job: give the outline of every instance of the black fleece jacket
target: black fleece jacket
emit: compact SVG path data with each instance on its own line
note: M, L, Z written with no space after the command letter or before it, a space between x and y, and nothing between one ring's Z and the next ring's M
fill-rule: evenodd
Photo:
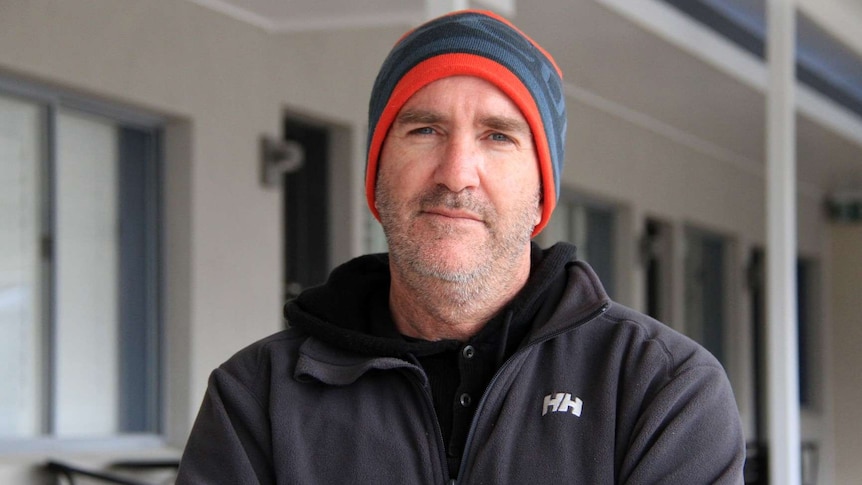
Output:
M286 318L291 321L290 314L301 308L306 314L322 315L321 321L310 322L304 318L294 319L298 328L345 349L372 356L385 355L400 357L411 355L417 359L427 375L435 410L446 449L450 476L456 477L476 404L496 371L504 361L514 353L532 326L544 322L558 302L566 283L565 264L575 259L576 250L573 245L562 243L543 251L536 243L531 246L531 271L527 283L511 302L489 321L478 334L466 342L448 340L432 342L402 337L397 331L388 308L389 273L379 273L380 265L388 266L387 254L369 255L356 260L357 265L367 264L371 271L333 275L338 284L322 286L301 294L293 305L286 305ZM366 311L347 315L342 313L344 309L365 307ZM360 294L342 288L355 288L361 285L368 285ZM368 273L374 274L373 285L368 283ZM331 305L337 298L343 305Z
M388 284L388 268L381 257L363 257L333 271L325 289L313 290L287 305L285 313L293 327L243 349L212 373L207 393L182 458L177 483L252 483L315 484L348 483L472 484L573 483L669 484L742 483L744 444L738 412L727 377L719 363L698 344L650 318L610 301L589 266L581 262L562 262L565 285L557 298L553 284L538 293L541 302L536 309L529 330L511 355L504 359L476 403L456 477L451 473L427 373L419 362L430 343L404 340L392 334L391 321L366 316L389 312L378 304ZM508 309L518 312L519 296Z

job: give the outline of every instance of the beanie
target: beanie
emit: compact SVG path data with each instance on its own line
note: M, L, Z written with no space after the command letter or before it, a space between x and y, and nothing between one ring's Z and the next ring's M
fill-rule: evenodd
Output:
M410 97L423 87L442 78L460 75L474 76L492 83L511 99L520 110L530 127L535 145L541 177L543 209L541 220L534 230L534 237L545 227L556 204L559 194L567 122L562 85L562 73L550 55L541 47L505 19L491 12L476 10L466 10L448 14L428 22L405 34L396 44L385 60L374 84L370 98L366 174L366 197L372 213L379 219L375 204L375 190L379 158L383 143L397 114Z

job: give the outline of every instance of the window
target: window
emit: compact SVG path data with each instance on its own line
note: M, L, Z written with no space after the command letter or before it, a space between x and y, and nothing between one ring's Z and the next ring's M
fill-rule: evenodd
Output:
M645 223L644 233L639 243L639 251L641 260L644 265L644 280L646 307L646 313L656 319L667 322L672 320L671 300L672 254L671 242L673 232L671 224L650 217Z
M110 437L126 433L158 433L160 420L159 351L159 246L158 195L159 121L87 103L47 89L27 87L0 79L0 332L0 380L0 442L41 437L72 438Z
M552 217L542 235L543 240L552 243L558 241L566 241L575 244L578 250L578 258L589 263L596 272L610 297L614 297L615 281L615 262L614 252L616 247L614 243L616 218L615 211L612 207L580 198L563 192Z
M817 379L815 360L817 345L817 322L819 279L817 260L801 257L797 261L797 298L798 328L799 387L800 405L804 408L811 408L816 406L814 387Z
M725 285L725 251L726 243L723 237L707 231L688 227L685 232L685 333L701 344L725 365L724 344Z

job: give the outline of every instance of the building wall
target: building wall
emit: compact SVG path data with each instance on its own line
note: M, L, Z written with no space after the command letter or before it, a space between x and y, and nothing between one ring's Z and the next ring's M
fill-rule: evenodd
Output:
M859 371L862 366L862 356L859 351L862 346L862 317L858 305L862 292L860 288L860 277L862 270L862 225L857 224L852 226L836 225L831 228L831 254L833 269L831 277L833 320L837 323L834 327L831 357L833 381L837 383L834 390L834 411L836 484L857 484L862 473L862 464L859 459L862 454L862 422L858 419L859 405L862 401L862 375Z

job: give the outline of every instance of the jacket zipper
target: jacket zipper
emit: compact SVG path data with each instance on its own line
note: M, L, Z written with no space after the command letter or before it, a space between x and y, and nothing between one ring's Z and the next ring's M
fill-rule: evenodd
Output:
M571 326L561 330L554 332L532 342L526 346L517 350L497 371L492 378L477 406L467 437L457 479L451 479L447 485L456 485L466 479L465 474L470 464L471 458L472 443L476 426L490 390L491 390L509 365L514 361L516 357L531 348L565 333L573 330L582 325L590 322L606 312L610 306L610 302L604 302L602 306Z
M412 375L406 376L415 386L420 388L420 392L424 395L424 399L426 406L426 411L434 427L436 445L438 453L438 461L440 466L441 476L444 477L444 481L451 485L455 483L454 479L446 480L448 476L448 471L447 458L445 454L445 444L443 441L442 431L433 407L433 398L431 395L430 389L416 378L415 371L409 370L402 371Z

